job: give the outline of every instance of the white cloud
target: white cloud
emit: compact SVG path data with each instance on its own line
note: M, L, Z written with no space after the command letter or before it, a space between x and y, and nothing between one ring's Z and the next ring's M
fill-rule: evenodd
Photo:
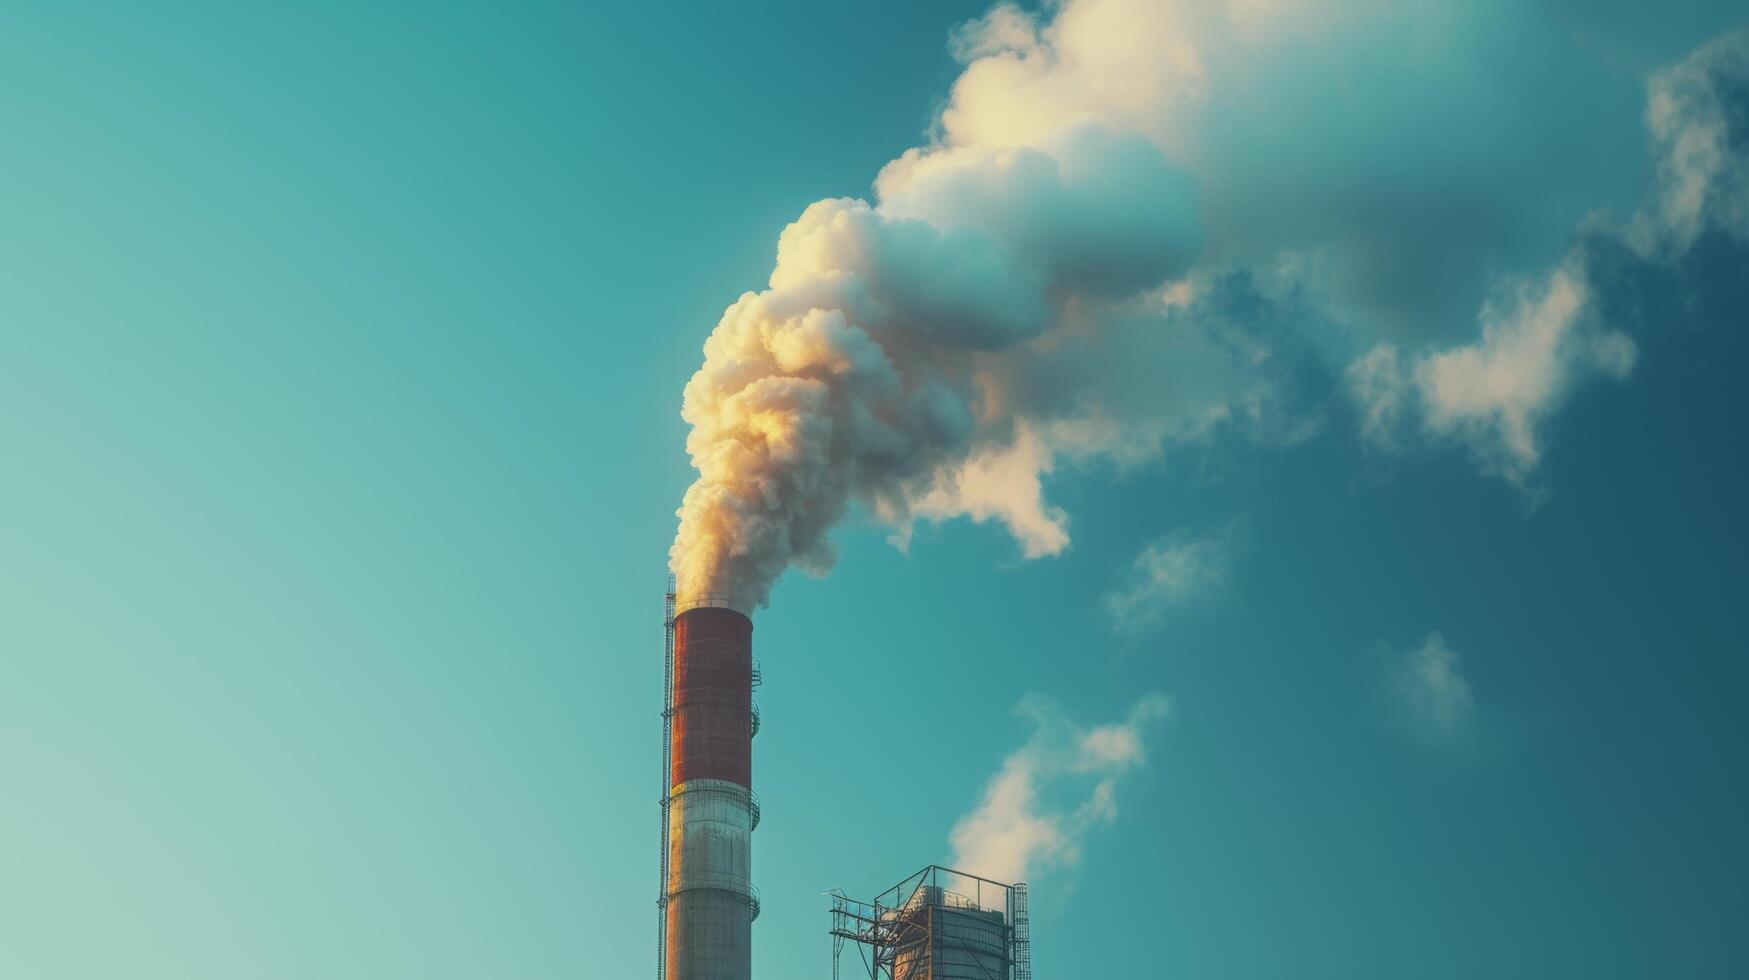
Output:
M1411 650L1396 663L1396 690L1414 723L1427 735L1442 737L1454 734L1468 722L1474 711L1474 699L1470 684L1462 674L1460 657L1437 632L1432 632L1415 648Z
M1633 369L1637 348L1629 337L1598 322L1585 262L1577 248L1538 284L1522 283L1503 301L1485 304L1479 317L1482 337L1474 343L1410 353L1389 344L1378 345L1346 368L1349 393L1361 411L1362 436L1379 448L1397 451L1412 420L1434 438L1455 438L1469 445L1484 466L1523 487L1540 463L1543 447L1542 427L1576 385L1592 378L1624 379ZM1717 230L1741 240L1749 238L1749 121L1743 108L1749 96L1749 30L1718 37L1654 76L1648 84L1645 120L1656 169L1655 185L1629 221L1617 226L1594 217L1582 232L1625 244L1644 259L1662 263L1678 262L1705 231Z
M1405 369L1403 353L1393 345L1381 343L1347 367L1345 374L1350 395L1361 411L1361 433L1364 440L1381 449L1392 451L1400 449L1403 420L1411 410L1414 393L1409 372Z
M1133 559L1125 585L1103 596L1103 605L1111 627L1121 633L1136 633L1159 626L1171 612L1223 583L1228 575L1234 535L1230 532L1199 538L1192 537L1183 532L1175 532L1150 543Z
M1393 346L1379 345L1348 368L1349 389L1362 411L1362 433L1380 448L1396 448L1403 419L1415 408L1429 434L1464 441L1487 467L1522 485L1542 459L1540 428L1578 382L1592 376L1626 378L1634 363L1637 348L1625 334L1597 326L1588 315L1588 292L1577 260L1571 260L1537 286L1523 285L1504 301L1483 307L1480 341L1407 358Z
M1657 189L1629 232L1630 241L1644 253L1670 257L1685 252L1707 228L1717 228L1740 239L1749 238L1749 157L1743 150L1749 135L1742 101L1749 96L1749 31L1738 31L1703 46L1681 62L1656 74L1650 82L1646 118L1657 162Z
M1055 704L1035 696L1022 703L1019 710L1033 721L1035 730L1025 745L1008 757L986 786L979 805L956 822L950 834L954 867L1005 882L1027 881L1034 873L1054 868L1073 867L1080 859L1084 836L1117 817L1116 789L1121 777L1146 763L1145 736L1149 727L1168 713L1169 701L1158 692L1140 699L1121 721L1086 728L1075 725Z
M1519 477L1537 464L1541 456L1535 428L1557 406L1576 378L1592 372L1621 379L1631 371L1635 355L1634 343L1618 331L1585 331L1582 321L1587 301L1586 287L1570 268L1561 268L1538 289L1523 288L1504 307L1486 306L1481 316L1482 336L1479 343L1435 353L1418 364L1415 379L1427 405L1427 425L1436 432L1461 435L1510 476Z

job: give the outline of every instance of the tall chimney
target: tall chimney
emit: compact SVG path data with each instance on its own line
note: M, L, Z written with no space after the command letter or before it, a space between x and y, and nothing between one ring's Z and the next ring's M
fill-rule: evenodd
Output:
M751 973L750 925L758 910L757 894L750 881L750 838L759 814L750 779L754 671L751 653L752 622L740 612L720 606L696 605L673 617L669 757L663 968L666 980L748 980Z

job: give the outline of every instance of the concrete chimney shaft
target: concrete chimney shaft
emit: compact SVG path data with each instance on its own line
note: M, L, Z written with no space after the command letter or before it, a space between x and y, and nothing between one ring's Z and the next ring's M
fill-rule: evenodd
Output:
M752 683L751 622L745 615L728 608L701 606L680 611L675 620L667 897L665 956L667 980L750 980L750 925L759 905L750 878L750 840L759 811L751 790Z

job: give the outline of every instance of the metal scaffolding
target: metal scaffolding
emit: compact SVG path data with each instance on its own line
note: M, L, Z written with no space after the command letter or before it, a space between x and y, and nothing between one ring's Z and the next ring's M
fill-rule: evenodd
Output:
M1031 980L1027 885L1005 884L933 864L903 880L870 902L852 899L840 892L832 892L833 979L840 980L842 953L847 944L855 946L869 980Z
M657 903L658 908L656 974L657 980L665 980L670 847L670 824L669 815L672 769L672 744L674 665L674 638L676 607L676 589L674 576L668 576L664 602L664 619L665 639L663 700L661 714L663 725L661 770L660 823L660 873Z

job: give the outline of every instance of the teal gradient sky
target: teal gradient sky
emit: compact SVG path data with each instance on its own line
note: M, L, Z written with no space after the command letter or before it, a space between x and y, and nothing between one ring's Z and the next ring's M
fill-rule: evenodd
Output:
M765 282L779 231L814 199L863 193L882 164L921 140L957 71L944 38L985 4L707 4L656 11L556 5L10 3L0 15L0 977L195 980L644 976L654 965L662 577L688 467L679 395L724 304ZM1172 698L1109 823L1087 834L1080 859L1035 877L1035 972L1044 977L1725 977L1749 975L1746 648L1749 246L1714 234L1675 273L1626 276L1616 285L1640 321L1638 364L1625 382L1582 387L1551 423L1535 501L1451 444L1382 459L1361 444L1353 406L1321 395L1317 434L1283 448L1218 436L1138 467L1065 467L1047 485L1075 535L1065 555L1025 562L1000 528L963 520L921 527L904 554L860 515L835 534L843 557L828 579L787 575L754 632L765 675L753 772L765 816L755 837L755 973L763 980L827 976L826 889L869 895L950 852L948 832L1031 729L1013 706L1041 694L1083 725L1113 721L1148 691ZM1575 131L1615 149L1552 220L1574 229L1592 207L1629 208L1649 174L1641 123L1646 75L1735 25L1729 3L1661 9L1555 4L1488 30L1572 40L1545 69ZM1219 533L1232 543L1225 580L1149 630L1114 632L1102 612L1141 547L1166 535ZM1454 730L1428 735L1395 697L1395 663L1433 631L1459 653L1475 704ZM1310 357L1304 389L1335 390L1330 366Z

